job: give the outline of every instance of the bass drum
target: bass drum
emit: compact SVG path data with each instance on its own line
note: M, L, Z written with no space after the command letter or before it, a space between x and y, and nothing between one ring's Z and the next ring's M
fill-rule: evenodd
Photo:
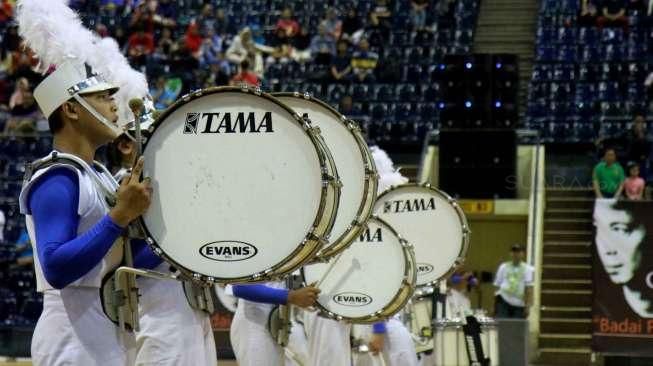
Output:
M431 285L450 274L458 266L463 263L468 248L470 232L465 215L455 200L443 192L428 185L410 184L404 184L388 189L380 195L375 205L374 213L390 224L408 240L414 247L418 273L417 280L417 286Z
M183 97L166 110L150 129L151 136L144 146L144 176L151 177L154 190L151 206L141 220L148 242L154 250L188 277L208 283L265 281L290 273L312 259L326 241L335 220L339 198L340 186L335 165L317 129L287 106L270 95L246 88L221 87L198 91Z
M321 290L316 306L322 316L338 320L343 320L354 323L373 323L391 316L401 310L413 294L416 277L415 261L411 246L397 234L395 230L382 220L373 217L367 222L367 227L348 249L342 252L328 262L312 264L304 267L302 271L305 283L309 284L316 283Z
M318 254L316 260L323 261L333 256L347 248L360 233L371 214L377 195L378 178L376 168L370 152L356 123L344 116L327 104L307 94L296 93L275 93L274 96L290 107L300 115L308 117L314 126L318 127L334 159L342 185L340 204L329 242Z

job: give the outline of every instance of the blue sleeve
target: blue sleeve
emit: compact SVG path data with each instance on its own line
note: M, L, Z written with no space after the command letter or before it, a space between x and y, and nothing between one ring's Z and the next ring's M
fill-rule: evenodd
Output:
M386 333L386 323L384 322L373 323L373 333L376 334L382 334Z
M131 241L132 251L134 266L136 268L153 269L160 265L164 261L152 251L144 240L138 240L132 239Z
M288 289L278 289L259 284L253 285L232 285L234 296L250 301L261 303L276 304L282 305L287 303L288 293Z
M77 231L80 218L78 214L79 186L77 174L69 169L53 169L45 174L33 187L28 198L29 207L34 221L38 257L45 277L49 284L58 289L63 288L86 274L99 264L123 230L107 215L84 233L77 235Z

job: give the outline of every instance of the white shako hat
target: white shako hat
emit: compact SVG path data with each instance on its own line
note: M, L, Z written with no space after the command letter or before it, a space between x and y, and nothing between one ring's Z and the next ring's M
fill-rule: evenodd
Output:
M120 89L109 82L101 75L95 72L89 64L81 62L75 59L69 59L56 66L56 69L45 78L34 90L34 97L45 117L49 118L53 112L71 98L78 100L88 110L94 115L98 113L79 96L81 95L99 92L108 90L113 94ZM96 115L95 117L103 121Z

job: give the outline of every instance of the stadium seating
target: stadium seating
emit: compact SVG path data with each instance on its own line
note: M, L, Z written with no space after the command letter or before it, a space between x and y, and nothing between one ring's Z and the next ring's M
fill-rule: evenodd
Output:
M573 0L542 0L540 8L536 42L535 61L530 84L525 126L541 129L546 142L594 142L598 136L608 137L622 133L633 113L644 112L648 106L648 98L644 81L649 71L649 28L643 23L644 15L637 11L629 11L629 28L627 32L620 28L583 27L577 24L577 16L580 2Z

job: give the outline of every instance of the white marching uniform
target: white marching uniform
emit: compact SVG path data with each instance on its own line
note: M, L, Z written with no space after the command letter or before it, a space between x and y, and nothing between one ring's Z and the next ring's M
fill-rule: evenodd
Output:
M217 366L217 356L212 328L208 314L202 311L191 308L187 301L181 282L139 277L137 281L140 292L139 305L140 330L136 334L137 351L136 366ZM155 270L164 273L169 273L170 264L162 263Z
M351 346L350 339L351 325L349 324L318 316L318 312L305 311L304 321L308 342L308 352L309 358L307 366L349 366L351 363Z
M242 299L238 299L237 309L231 324L230 335L231 343L239 366L283 366L285 362L283 349L272 337L267 326L270 313L276 305L272 304L258 303ZM285 288L284 282L268 282L263 285L276 288Z
M75 172L79 180L79 196L78 213L80 217L77 234L84 233L102 219L109 211L99 184L106 190L113 192L117 189L117 184L109 172L100 165L98 171L76 156L60 153L59 156L70 158L79 164L83 171L67 164L59 163L37 171L24 186L20 195L20 204L21 212L26 215L26 225L34 252L34 264L38 291L44 294L43 311L37 323L32 339L31 354L34 365L56 365L115 366L132 365L135 352L133 335L122 331L106 317L102 309L99 291L103 277L121 263L123 255L123 247L117 240L102 260L89 272L63 289L57 290L47 282L40 264L33 220L29 214L27 198L34 183L48 171L54 168L66 168Z
M382 355L385 365L390 366L416 366L419 364L415 350L415 346L410 333L403 323L396 316L386 321L386 330ZM383 366L377 356L373 356L368 353L366 354L356 354L354 358L354 366ZM371 325L357 325L357 331L361 333L362 337L366 342L370 341L373 334Z

